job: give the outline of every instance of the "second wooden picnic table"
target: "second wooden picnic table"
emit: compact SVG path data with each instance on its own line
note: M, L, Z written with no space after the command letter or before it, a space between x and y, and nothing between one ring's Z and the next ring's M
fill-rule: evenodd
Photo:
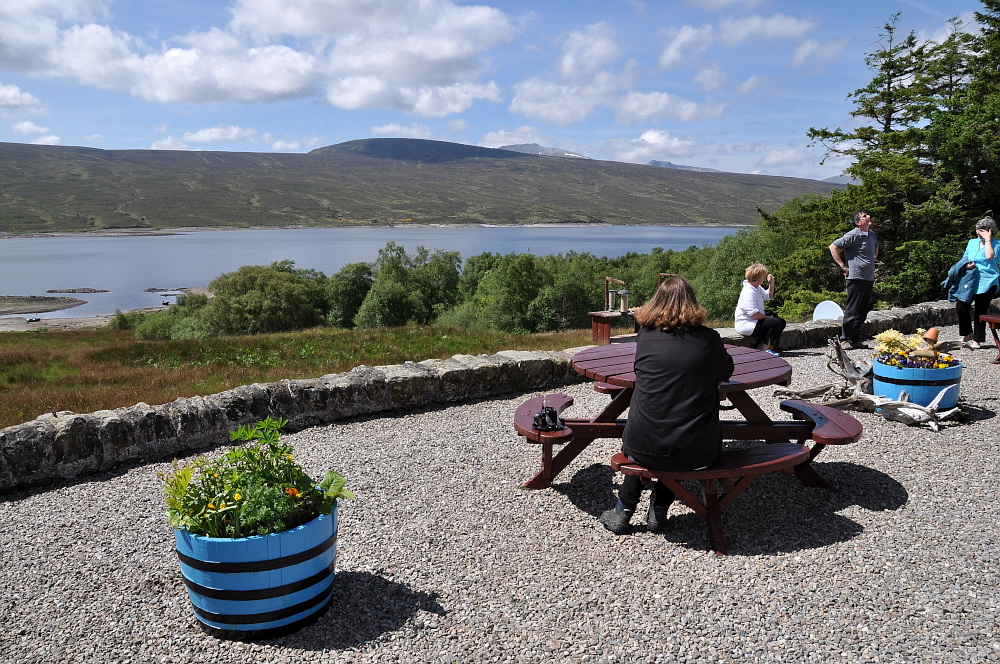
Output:
M802 401L781 401L781 408L798 419L775 421L758 405L748 391L760 387L791 384L792 367L785 359L754 349L727 345L726 349L734 360L734 374L720 389L720 395L728 400L745 419L722 419L723 440L813 441L809 459L795 468L796 475L807 486L833 487L812 468L811 461L829 444L842 444L858 441L862 430L857 420L840 411ZM520 406L515 413L515 429L530 442L542 445L542 469L523 486L535 489L549 487L552 480L592 442L599 438L621 438L625 423L620 417L629 407L634 389L635 343L619 343L588 348L577 354L572 361L573 370L595 381L595 389L611 395L611 402L593 418L563 418L565 428L548 431L534 429L531 418L542 406L549 406L560 412L574 401L566 395L548 395L531 399ZM553 448L557 445L562 446L556 454Z

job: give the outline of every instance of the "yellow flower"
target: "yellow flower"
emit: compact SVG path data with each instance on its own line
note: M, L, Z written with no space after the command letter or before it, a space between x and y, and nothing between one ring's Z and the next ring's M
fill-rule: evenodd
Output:
M215 505L212 503L208 503L208 508L211 509L215 509Z
M237 501L241 500L242 497L240 493L239 494L238 492L234 494L234 500Z
M293 461L293 455L291 454L287 454L286 457L289 461Z
M219 509L223 511L226 507L226 503L222 502L220 505Z

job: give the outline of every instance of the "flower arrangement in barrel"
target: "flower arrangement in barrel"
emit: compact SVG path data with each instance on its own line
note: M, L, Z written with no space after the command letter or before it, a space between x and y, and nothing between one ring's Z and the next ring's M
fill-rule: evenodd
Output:
M872 357L881 364L903 368L941 369L959 365L961 362L948 353L936 350L938 335L937 327L928 330L918 329L914 334L905 335L894 329L887 330L875 336L876 346Z
M281 532L304 524L322 514L329 514L336 500L355 497L345 487L346 479L334 471L328 471L321 482L316 483L294 459L292 447L280 441L280 433L288 420L267 418L252 425L243 425L230 433L230 440L248 443L228 451L214 461L202 456L183 466L175 459L171 472L159 474L164 483L168 521L173 528L184 529L194 534L220 538L237 538Z

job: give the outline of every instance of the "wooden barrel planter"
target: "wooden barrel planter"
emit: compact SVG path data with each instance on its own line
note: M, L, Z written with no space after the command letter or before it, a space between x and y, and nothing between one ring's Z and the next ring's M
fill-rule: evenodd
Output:
M909 396L911 402L927 407L941 391L950 386L956 386L946 393L937 406L942 409L955 407L958 401L963 365L958 365L946 368L901 368L874 361L873 366L873 394L896 400L904 390Z
M244 538L215 538L191 534L185 530L175 530L175 547L181 563L183 579L200 625L206 632L218 637L243 640L271 638L292 632L315 620L328 606L331 596L337 547L337 505L335 501L332 511L296 528L283 532Z

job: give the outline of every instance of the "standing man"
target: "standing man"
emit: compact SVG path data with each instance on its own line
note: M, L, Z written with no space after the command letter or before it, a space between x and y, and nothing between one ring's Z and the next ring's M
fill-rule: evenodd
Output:
M842 349L864 348L861 342L861 330L868 313L872 309L875 266L879 248L877 237L870 231L871 217L867 211L862 210L855 213L852 217L851 223L854 228L828 246L831 255L843 272L846 280L847 300L842 323L841 344Z

